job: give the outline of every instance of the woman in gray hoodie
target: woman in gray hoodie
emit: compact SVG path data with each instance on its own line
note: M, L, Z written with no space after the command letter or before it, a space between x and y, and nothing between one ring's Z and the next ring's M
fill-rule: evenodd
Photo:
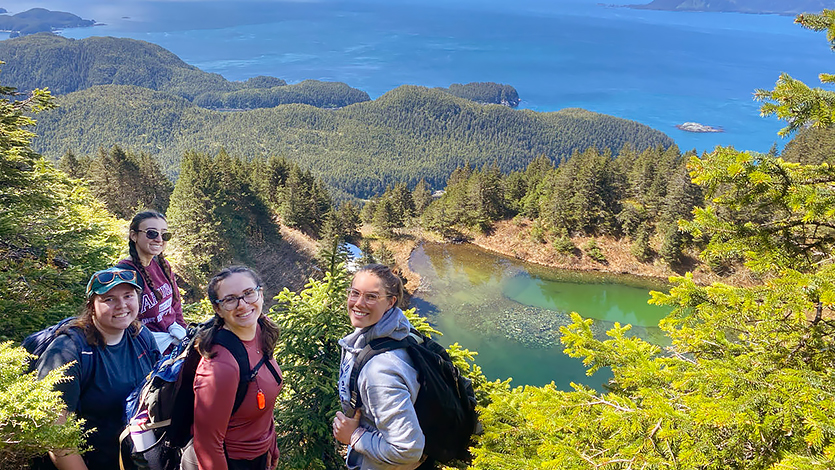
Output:
M348 292L347 311L355 331L339 341L342 351L338 389L343 411L337 413L333 423L333 434L338 441L349 446L346 461L349 470L370 470L387 469L411 470L420 466L423 461L424 436L420 428L414 406L419 389L417 373L405 349L390 350L374 356L362 367L357 379L357 386L362 405L355 411L350 406L349 377L358 353L373 339L385 337L401 340L409 335L411 325L398 305L403 296L402 281L386 266L377 264L362 267L354 276L351 287Z

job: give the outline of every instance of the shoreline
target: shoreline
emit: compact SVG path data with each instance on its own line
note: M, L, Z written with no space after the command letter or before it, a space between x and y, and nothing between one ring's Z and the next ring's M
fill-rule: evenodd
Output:
M497 222L489 235L475 235L466 243L488 252L548 268L581 272L598 272L617 275L632 276L669 285L670 278L682 276L686 273L692 273L695 283L703 285L719 282L731 285L748 286L761 283L745 270L723 277L712 272L695 258L690 258L676 271L659 260L647 263L638 262L630 253L631 243L626 240L618 240L608 237L573 237L572 241L578 249L593 238L606 256L606 263L599 263L591 259L584 253L579 256L557 254L550 244L530 240L529 221L515 222L507 220ZM404 286L411 296L423 288L421 276L409 268L412 253L422 242L449 243L418 229L400 233L398 238L381 241L394 253L396 265L406 282ZM381 240L375 240L373 244L378 247Z

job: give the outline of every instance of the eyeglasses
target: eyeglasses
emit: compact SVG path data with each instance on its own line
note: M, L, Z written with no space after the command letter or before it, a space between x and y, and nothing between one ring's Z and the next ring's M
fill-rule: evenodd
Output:
M132 270L124 269L126 270L107 270L95 273L94 278L100 283L104 285L111 283L117 277L125 281L136 281L137 277L136 271Z
M156 230L152 229L146 230L134 230L137 232L144 232L147 238L153 240L160 236L160 232ZM170 232L162 232L161 235L163 241L168 241L172 238L173 234Z
M366 304L372 305L379 301L380 299L390 297L390 295L383 295L373 292L363 293L350 287L347 291L348 295L348 299L352 301L357 301L360 297L364 298Z
M243 295L239 296L228 296L222 299L216 300L213 302L219 305L224 311L233 311L239 306L240 300L244 300L248 304L253 304L260 298L260 294L262 290L262 286L259 286L254 289L249 289L243 292Z

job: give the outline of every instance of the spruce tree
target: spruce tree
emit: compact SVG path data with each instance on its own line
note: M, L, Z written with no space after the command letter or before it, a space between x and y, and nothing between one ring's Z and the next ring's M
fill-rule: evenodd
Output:
M379 263L384 264L389 267L393 267L397 264L393 253L384 243L380 243L380 245L374 254Z
M372 198L365 202L363 206L360 211L360 220L365 224L372 224L374 219L374 215L376 211L376 206L379 198Z
M78 179L83 177L85 175L86 171L82 168L78 159L72 151L68 150L61 158L58 164L58 168L72 178Z
M391 237L394 233L395 229L403 227L402 213L398 212L393 201L389 198L383 197L376 206L372 223L375 233L385 237Z
M130 219L137 210L141 209L140 196L143 192L139 167L120 146L114 146L110 149L100 148L97 155L93 160L88 174L91 190L96 197L105 202L110 212L124 219Z
M11 87L0 87L0 212L0 338L18 341L26 335L75 313L85 298L84 286L91 273L108 266L120 253L124 238L123 227L85 187L55 168L30 148L34 123L30 115L52 106L52 99L48 92L37 90L23 100Z
M85 448L79 422L72 413L61 420L66 407L59 393L53 390L56 383L67 380L57 369L40 381L27 370L31 356L22 348L14 345L27 335L76 312L85 299L84 285L92 272L106 267L119 252L121 233L118 223L85 188L54 167L30 148L34 123L32 114L54 106L49 92L35 89L28 97L21 97L12 87L0 87L0 236L0 339L0 397L0 469L29 469L32 458L58 448Z
M291 292L285 288L276 298L278 302L270 311L269 315L279 326L282 332L275 353L281 360L286 387L279 396L275 411L276 419L284 426L278 434L278 444L281 455L280 468L330 469L342 467L343 459L333 437L331 423L335 412L340 409L336 386L340 362L340 348L336 341L353 330L345 316L345 297L350 281L343 262L325 262L330 267L322 280L311 279L300 293Z
M376 261L370 241L366 238L364 238L361 243L360 248L362 255L359 261L360 265L374 264Z
M139 168L141 184L139 201L138 205L142 208L153 209L163 213L167 211L171 194L173 191L173 184L163 172L159 163L154 157L147 153L142 152L134 157Z
M176 228L176 234L171 243L177 256L178 274L186 279L191 286L198 288L206 282L207 277L221 267L230 264L234 258L234 251L224 228L227 221L220 216L219 206L223 201L218 200L222 195L221 189L218 183L219 177L212 158L206 154L190 152L183 157L178 179L172 194L168 214L169 225Z
M339 206L337 216L341 232L346 240L352 242L356 241L360 236L359 228L360 222L360 218L359 211L356 206L352 201L346 201Z
M425 210L432 201L432 193L431 189L427 184L423 177L417 184L412 192L412 199L414 203L415 214L421 217Z

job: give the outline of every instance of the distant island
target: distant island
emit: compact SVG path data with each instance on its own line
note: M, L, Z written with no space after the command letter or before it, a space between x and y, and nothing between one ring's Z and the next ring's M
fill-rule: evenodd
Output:
M456 83L447 88L438 87L438 89L456 96L483 104L500 104L509 107L514 108L518 106L520 102L517 90L513 86L491 82L471 82L473 83L461 84Z
M719 133L724 132L724 128L706 125L694 122L687 122L674 126L677 128L684 131L696 133Z
M835 0L654 0L648 4L630 5L624 5L629 8L655 10L703 12L732 12L758 14L769 14L792 15L808 12L819 12L825 9L835 9Z
M9 32L11 38L42 32L50 32L65 28L90 27L96 24L94 20L86 20L70 13L58 11L53 11L42 8L34 8L14 15L0 14L0 31ZM5 9L1 9L3 14L7 12Z

